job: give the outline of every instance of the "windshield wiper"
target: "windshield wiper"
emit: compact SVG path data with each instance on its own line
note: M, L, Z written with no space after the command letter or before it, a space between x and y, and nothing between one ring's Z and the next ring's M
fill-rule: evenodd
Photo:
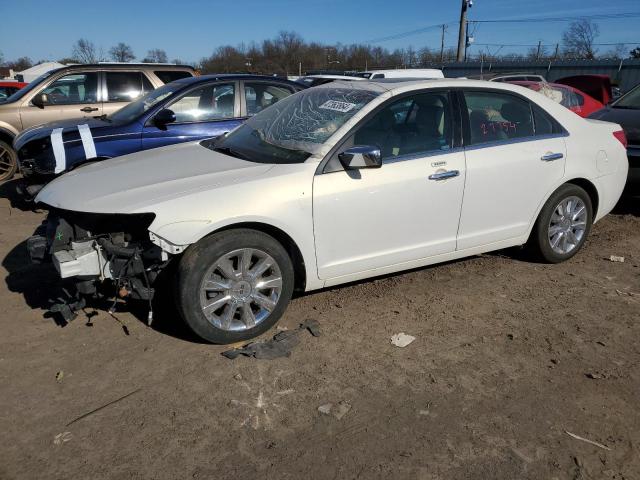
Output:
M232 148L226 147L214 147L213 150L233 157L245 160L249 160L248 157L247 157L240 153L231 149Z
M611 107L621 109L627 109L636 110L640 109L640 107L629 106L623 105L614 105Z

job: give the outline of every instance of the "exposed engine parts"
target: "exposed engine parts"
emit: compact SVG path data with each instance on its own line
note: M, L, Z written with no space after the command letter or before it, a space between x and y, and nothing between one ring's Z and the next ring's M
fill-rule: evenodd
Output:
M153 320L152 302L155 291L152 286L161 270L169 263L168 255L150 241L147 228L153 219L153 214L127 215L101 215L52 210L46 221L26 243L32 261L39 263L50 259L62 278L74 278L75 291L67 302L55 304L51 311L62 316L66 322L75 318L75 312L85 306L87 298L114 298L110 313L114 311L118 298L143 300L149 303L148 324Z

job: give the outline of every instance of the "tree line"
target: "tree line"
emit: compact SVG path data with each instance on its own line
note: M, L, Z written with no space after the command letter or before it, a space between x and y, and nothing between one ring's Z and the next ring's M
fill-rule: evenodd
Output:
M427 46L418 49L411 47L391 49L369 44L329 44L305 41L297 32L282 31L273 38L247 44L218 46L211 55L193 65L204 73L225 73L238 72L280 74L296 74L300 72L319 70L352 71L381 68L413 68L455 61L456 51L455 47L435 48ZM540 44L521 54L500 54L499 50L493 53L474 48L467 58L471 60L483 59L487 61L508 60L552 60L557 59L640 58L640 46L629 51L624 44L616 45L611 49L600 53L596 41L600 33L599 26L586 18L571 23L563 33L561 42L554 46ZM131 62L137 59L131 46L121 41L106 51L89 40L82 38L73 45L70 57L59 59L59 63L96 63L102 61ZM150 49L140 61L147 63L167 63L168 57L164 49ZM0 63L19 72L33 65L31 59L24 57L4 63L0 52ZM173 59L170 63L185 63L178 59Z

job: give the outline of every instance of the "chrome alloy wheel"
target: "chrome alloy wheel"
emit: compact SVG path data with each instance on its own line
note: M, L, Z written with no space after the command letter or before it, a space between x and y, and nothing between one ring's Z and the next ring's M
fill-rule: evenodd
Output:
M6 177L12 172L15 167L14 161L10 151L0 145L0 179L4 179Z
M203 277L200 288L200 304L205 317L216 327L226 331L240 331L252 328L264 321L276 307L282 291L282 275L277 262L268 254L258 249L244 248L229 252L216 260Z
M562 255L566 255L572 251L579 245L585 234L587 218L587 209L585 203L578 196L571 196L564 199L557 205L552 214L550 219L548 231L548 237L551 248L554 252Z

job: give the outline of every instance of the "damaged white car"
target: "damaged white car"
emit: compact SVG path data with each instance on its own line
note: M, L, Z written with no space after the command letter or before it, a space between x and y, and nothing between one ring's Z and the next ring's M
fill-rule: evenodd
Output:
M624 186L628 168L623 131L618 125L581 119L558 104L534 92L512 85L463 80L432 80L395 83L387 80L378 82L336 82L300 92L268 108L222 139L183 144L134 154L82 167L51 182L36 199L49 213L46 231L27 242L33 260L52 259L62 278L75 277L79 298L98 295L101 283L123 298L151 300L157 275L172 262L177 262L176 297L181 316L196 334L210 342L227 343L251 338L269 329L281 317L295 290L303 292L526 243L545 262L559 262L573 257L583 245L592 226L615 206ZM67 305L67 314L79 305Z

